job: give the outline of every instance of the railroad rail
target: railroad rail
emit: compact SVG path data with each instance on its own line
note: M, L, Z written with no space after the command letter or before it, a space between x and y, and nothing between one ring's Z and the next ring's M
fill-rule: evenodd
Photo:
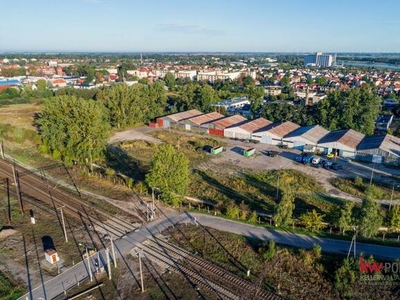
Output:
M165 259L168 259L174 263L170 266L177 268L175 264L179 264L180 271L187 270L189 269L191 273L195 272L196 275L200 275L201 280L196 282L208 289L213 288L212 291L217 291L224 295L230 299L278 300L283 298L258 286L257 285L242 278L219 266L215 265L204 259L194 255L190 252L159 238L148 239L144 245L143 250L145 251L149 249L154 252L157 252L159 256L166 257ZM205 283L204 278L209 278Z
M109 234L119 237L135 229L135 228L130 222L112 214L99 207L95 207L88 201L71 194L56 187L51 187L48 182L37 175L32 170L28 170L18 165L14 165L17 174L24 174L17 179L19 183L20 192L22 196L26 195L32 198L36 199L49 205L54 208L64 206L64 210L66 214L91 226L95 226L99 229ZM0 160L0 176L9 178L11 183L15 184L12 168L14 163L6 160Z

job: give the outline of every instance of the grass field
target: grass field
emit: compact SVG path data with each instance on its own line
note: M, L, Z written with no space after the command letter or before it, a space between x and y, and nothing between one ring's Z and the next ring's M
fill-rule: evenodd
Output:
M357 196L362 198L366 196L366 192L369 191L371 192L374 199L381 200L388 200L392 198L395 199L400 199L400 181L395 185L393 190L393 185L389 184L385 182L380 182L375 180L373 185L370 187L368 179L357 178L359 179L339 178L333 178L331 181L332 185L341 190L351 195Z
M310 176L298 171L292 170L271 170L263 172L257 172L245 171L234 175L222 174L216 172L196 170L193 174L191 183L188 192L190 196L215 203L221 207L230 202L234 202L239 205L242 201L252 210L263 210L272 212L279 198L287 188L295 195L295 216L315 208L320 213L329 211L334 205L341 204L324 195L322 186Z

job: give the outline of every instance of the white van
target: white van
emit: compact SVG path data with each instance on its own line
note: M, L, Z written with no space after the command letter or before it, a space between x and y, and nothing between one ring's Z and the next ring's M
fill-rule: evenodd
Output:
M319 157L314 157L312 161L312 164L319 164L321 160L321 158Z

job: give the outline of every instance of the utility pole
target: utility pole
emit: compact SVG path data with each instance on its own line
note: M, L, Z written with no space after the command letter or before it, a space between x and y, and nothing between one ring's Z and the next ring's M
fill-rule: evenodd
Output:
M372 171L371 170L371 174L369 186L371 186L372 185L373 177L375 166L374 164Z
M108 246L105 250L107 265L107 267L109 278L110 281L112 278L111 269L110 262L109 249Z
M90 260L87 246L85 244L85 248L87 259L87 261L88 269L91 283L93 280L93 276L90 264Z
M62 223L64 235L65 237L65 242L68 243L68 240L65 224L63 212L63 208L66 206L64 204L62 207L56 208L60 210Z
M5 159L4 148L3 141L1 141L0 150L1 156L3 160Z
M140 272L141 282L141 286L142 294L145 290L144 291L143 275L142 271L141 258L142 250L140 250L138 251L139 265Z
M15 160L14 163L12 166L13 175L15 187L16 187L16 191L19 203L20 209L22 214L24 214L24 212L23 208L21 195L20 190L19 183L18 174L15 168Z
M6 212L7 224L10 225L11 225L11 212L10 199L9 184L9 180L8 178L4 178L4 185L5 191L6 197L5 195L6 207Z
M114 267L117 268L117 264L115 252L114 243L112 237L110 237L111 245L112 256L113 256Z
M391 196L389 208L389 212L391 209L393 200L395 187L397 187L400 185L393 184Z
M88 250L87 246L81 243L80 243L77 245L85 247L86 256L87 262L87 266L90 279L91 283L93 280L93 275L91 270L90 261Z

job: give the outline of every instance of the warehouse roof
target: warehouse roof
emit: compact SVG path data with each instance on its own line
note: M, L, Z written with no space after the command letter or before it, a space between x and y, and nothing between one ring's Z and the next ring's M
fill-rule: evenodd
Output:
M217 112L210 112L212 113L205 114L188 119L191 121L189 122L191 122L198 125L202 125L203 124L212 122L225 117L221 114Z
M168 118L175 122L178 122L187 119L197 116L202 115L203 114L199 111L195 109L190 110L166 116Z
M361 151L363 150L380 149L387 152L397 156L400 156L400 138L393 136L389 134L384 134L386 135L380 135L366 136L362 141L357 148L357 150Z
M234 115L212 122L216 127L219 127L224 129L237 124L245 122L247 119L242 116L238 115Z
M329 131L319 125L312 125L308 126L305 126L301 127L285 136L285 138L303 137L304 138L316 144L317 144L319 140L320 140L329 133Z
M351 129L346 129L344 130L339 130L333 131L329 133L320 140L319 139L319 144L330 143L338 142L352 148L356 149L363 139L364 139L365 135Z
M272 124L272 122L264 118L257 118L259 119L252 120L238 127L251 133L254 132L259 129L267 126L270 124Z
M283 137L295 130L299 128L300 126L290 121L285 121L287 122L279 122L270 124L265 127L261 128L255 132L265 132L267 131L278 136Z

